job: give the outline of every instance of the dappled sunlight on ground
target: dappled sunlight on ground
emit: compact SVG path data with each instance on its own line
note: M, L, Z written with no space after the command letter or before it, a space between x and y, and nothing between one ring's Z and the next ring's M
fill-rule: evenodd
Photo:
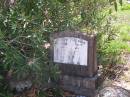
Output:
M120 73L117 75L116 76L118 77L111 79L113 78L106 78L106 79L103 83L103 87L106 86L114 86L112 85L116 86L119 86L125 89L130 90L130 54L126 54L125 56L126 62L126 64L122 65L120 69ZM120 65L119 66L120 68Z
M119 86L120 86L126 89L130 90L130 54L127 54L126 57L126 64L124 65L124 69L122 73L124 73L119 77L120 78L116 80L116 82L115 80L113 84Z

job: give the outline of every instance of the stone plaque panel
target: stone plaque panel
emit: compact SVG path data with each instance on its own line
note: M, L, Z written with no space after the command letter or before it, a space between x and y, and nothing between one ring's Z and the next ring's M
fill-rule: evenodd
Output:
M54 39L54 60L52 61L59 63L70 64L79 65L83 65L87 66L88 63L87 62L88 57L87 59L88 51L88 41L78 38L72 37L61 37L63 38L58 38ZM83 53L87 52L86 53L86 54Z
M52 34L50 38L51 46L51 58L52 62L53 62L59 65L60 71L61 69L62 74L67 75L79 76L86 77L92 77L97 74L97 68L96 51L96 37L91 35L85 35L84 33L78 32L67 31L65 32L61 32Z

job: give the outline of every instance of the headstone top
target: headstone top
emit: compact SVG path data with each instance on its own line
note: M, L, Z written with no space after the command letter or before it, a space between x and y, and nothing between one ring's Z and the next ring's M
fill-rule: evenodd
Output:
M56 32L50 36L54 38L63 37L71 37L80 38L86 40L91 40L95 38L97 36L95 35L87 35L87 33L85 33L77 31L65 31L61 32Z

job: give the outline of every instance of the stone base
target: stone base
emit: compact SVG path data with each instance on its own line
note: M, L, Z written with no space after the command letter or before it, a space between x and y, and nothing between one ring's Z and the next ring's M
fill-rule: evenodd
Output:
M60 79L60 84L61 88L65 89L64 90L72 92L78 95L82 95L88 97L94 97L96 95L96 91L97 85L98 76L95 76L91 78L83 77L79 77L64 75L62 75Z

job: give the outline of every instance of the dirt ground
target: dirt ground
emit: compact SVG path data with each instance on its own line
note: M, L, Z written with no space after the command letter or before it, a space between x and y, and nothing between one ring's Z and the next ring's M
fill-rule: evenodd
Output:
M117 77L107 77L105 81L103 82L103 86L108 86L112 85L119 86L125 89L130 91L130 54L125 54L124 57L126 61L125 64L122 64L117 67L118 69L117 68L118 72L116 76ZM112 73L111 75L113 75Z

